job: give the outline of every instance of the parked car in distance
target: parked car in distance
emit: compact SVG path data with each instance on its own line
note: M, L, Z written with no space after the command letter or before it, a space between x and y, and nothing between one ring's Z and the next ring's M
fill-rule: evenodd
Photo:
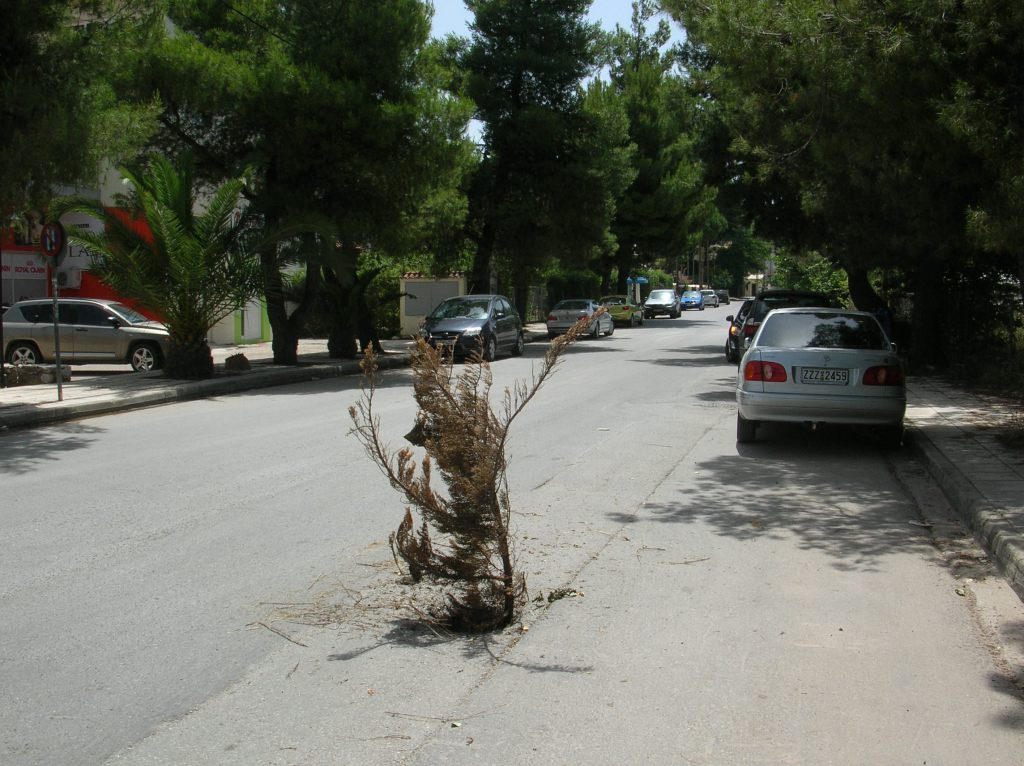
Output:
M683 310L694 309L704 310L704 296L699 290L688 290L682 293L681 299L681 303Z
M422 337L434 348L451 350L454 358L463 359L470 357L476 350L484 361L492 361L502 352L517 356L523 354L525 343L522 320L509 299L502 295L488 294L473 294L449 298L438 305L426 318L420 332Z
M877 426L888 446L898 446L902 443L903 422L906 406L905 375L901 361L876 318L867 312L822 308L778 308L768 314L741 359L736 386L737 412L737 442L754 442L759 423L766 421L813 424L830 423Z
M727 315L726 319L730 324L725 346L725 356L728 363L738 363L743 351L743 328L746 317L754 302L754 298L746 298L735 315Z
M700 291L701 293L703 302L705 306L711 306L717 308L719 307L719 299L717 293L711 289L705 289Z
M614 322L608 311L602 311L601 305L596 301L588 299L569 299L558 302L551 310L547 318L547 330L549 339L565 333L574 326L577 321L586 317L591 318L588 327L588 335L593 338L603 335L610 336L614 331Z
M651 291L644 303L644 314L645 318L653 318L662 314L668 315L673 318L678 318L681 313L680 300L673 289L656 289Z
M62 364L104 363L109 364L127 363L136 371L143 372L161 368L170 346L170 337L165 326L122 304L111 300L79 298L62 298L58 300L59 340ZM49 363L56 362L56 345L54 329L54 304L52 298L17 301L3 314L5 360L12 365Z
M715 290L717 296L719 300L720 305L728 305L732 302L728 290L725 289Z
M741 351L747 341L753 337L769 312L775 309L789 307L834 307L831 300L824 294L811 291L794 290L783 288L768 288L761 291L756 297L744 321L740 343Z
M599 303L604 306L614 322L622 323L631 327L643 324L644 318L643 308L632 302L628 296L622 295L611 295L600 298Z

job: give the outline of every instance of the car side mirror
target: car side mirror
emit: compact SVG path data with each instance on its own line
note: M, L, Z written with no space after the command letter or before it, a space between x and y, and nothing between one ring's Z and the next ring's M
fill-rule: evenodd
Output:
M726 321L732 323L730 322L734 321L734 315L729 315L725 317L725 319Z
M744 349L746 349L750 347L751 341L751 337L745 337L744 340L743 345Z
M895 342L890 342L890 349L894 354L898 354L898 350L897 345Z
M121 321L117 317L107 316L107 321L110 325L116 329L120 328L122 325Z
M495 318L500 319L506 317L507 315L505 312L501 311L496 311L495 314Z

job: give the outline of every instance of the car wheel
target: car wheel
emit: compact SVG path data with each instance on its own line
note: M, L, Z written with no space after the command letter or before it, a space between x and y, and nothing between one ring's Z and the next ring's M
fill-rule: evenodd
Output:
M39 350L34 344L25 342L18 342L11 345L8 352L8 363L12 365L31 364L42 364L43 358Z
M595 322L593 327L588 334L591 339L597 339L600 335L600 321Z
M884 448L889 449L899 449L902 447L904 434L904 427L901 422L900 424L889 426L884 426L879 428L879 434Z
M614 323L612 320L609 324L607 332L605 333L606 337L610 336L614 333L615 327Z
M514 344L511 352L513 356L522 356L525 350L525 341L523 332L519 332L515 343Z
M145 372L160 369L162 361L159 348L155 344L147 343L143 343L134 347L131 353L129 360L133 370L137 372Z
M497 355L497 345L496 338L492 335L485 341L483 349L482 356L483 361L490 362L494 361Z
M699 310L702 311L705 309L704 305L703 304L699 306Z
M737 413L737 432L736 441L739 443L753 443L756 437L757 421L747 420Z
M629 319L629 327L632 328L637 326L638 322L636 313L631 313Z
M735 363L738 361L735 356L735 355L730 343L726 342L725 347L725 357L727 362L731 363Z

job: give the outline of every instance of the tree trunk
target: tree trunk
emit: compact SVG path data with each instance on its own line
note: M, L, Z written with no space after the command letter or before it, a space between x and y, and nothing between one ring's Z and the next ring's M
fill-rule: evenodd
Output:
M919 266L915 274L910 356L912 363L915 367L926 366L941 366L945 360L945 349L943 345L944 331L944 291L941 272L937 270L936 264L925 263Z
M260 254L264 279L264 291L267 307L268 317L273 336L272 342L273 360L276 365L294 365L298 363L297 354L299 335L303 328L306 318L320 294L321 276L319 266L308 266L303 295L297 308L289 315L287 309L286 300L280 268L275 253Z
M847 273L849 293L857 310L872 311L883 308L885 304L883 300L876 292L870 282L867 269L860 267L844 267Z
M213 376L214 367L211 350L204 336L200 338L196 332L183 337L175 335L171 336L167 357L165 361L165 371L167 376L175 379L190 380L196 380L207 379Z

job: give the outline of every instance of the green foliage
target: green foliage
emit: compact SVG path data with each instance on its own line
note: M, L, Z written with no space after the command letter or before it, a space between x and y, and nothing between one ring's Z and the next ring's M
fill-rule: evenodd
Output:
M667 22L661 20L653 32L648 33L648 26L658 9L650 0L633 2L633 16L630 30L617 28L608 43L611 86L621 101L628 119L630 140L636 148L632 156L634 178L618 200L612 229L619 248L614 261L619 276L617 289L623 289L625 277L640 262L660 261L671 266L697 231L705 228L707 210L698 210L697 201L700 193L701 171L690 132L696 105L688 98L682 79L670 73L675 60L672 52L663 53L661 49L670 37Z
M587 0L552 0L528 5L506 0L468 0L467 5L474 15L470 42L459 55L466 93L476 105L476 117L483 122L483 158L472 191L473 225L477 247L473 278L474 286L488 285L492 270L510 275L521 311L527 286L542 266L557 256L579 266L607 245L606 220L609 200L620 173L601 164L624 147L613 116L603 109L585 110L581 81L595 68L597 28L585 22Z
M774 255L775 270L773 286L815 291L826 294L838 305L849 305L849 295L846 273L819 253L813 252L797 255L780 252Z
M245 247L244 240L249 230L245 219L235 222L244 182L240 179L226 183L203 197L202 212L196 212L199 191L187 166L178 171L167 159L155 155L144 170L137 173L123 167L122 172L134 191L127 210L110 210L94 200L66 200L61 208L88 213L103 221L106 229L101 233L72 229L70 241L86 246L93 256L92 270L117 292L158 313L167 325L172 342L165 369L170 377L199 378L212 376L213 364L205 338L210 327L257 294L260 287L258 261Z
M281 3L253 0L239 4L179 0L171 5L176 32L148 48L133 72L130 88L140 102L157 92L162 106L159 146L173 156L185 150L195 153L202 178L224 179L251 167L253 180L244 192L268 231L280 229L292 220L329 219L340 246L332 251L313 237L296 237L290 245L262 255L266 298L275 340L275 361L293 363L299 330L320 297L320 271L312 272L296 310L285 306L282 270L297 262L330 260L340 332L353 333L361 317L343 315L360 304L345 293L357 286L363 252L387 253L396 262L414 254L453 264L463 257L462 224L467 210L462 180L476 160L463 133L470 113L468 102L446 90L453 79L441 45L429 44L429 5L421 0L383 0L379 2L296 0Z
M11 0L3 5L4 34L0 36L0 212L4 217L33 208L44 211L57 185L95 184L102 158L117 161L132 155L152 131L152 111L147 102L133 108L118 102L110 86L118 61L145 43L157 16L152 4L129 0Z

